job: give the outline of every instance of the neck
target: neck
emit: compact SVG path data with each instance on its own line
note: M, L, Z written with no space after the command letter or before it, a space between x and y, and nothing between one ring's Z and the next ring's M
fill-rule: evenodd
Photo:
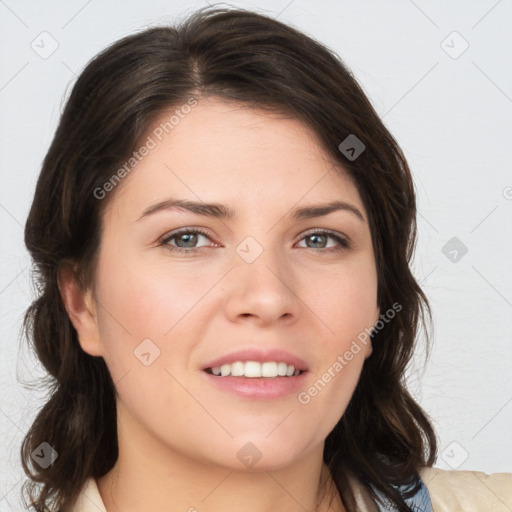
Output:
M143 436L125 423L118 435L119 457L113 469L97 480L98 488L106 509L110 512L139 512L146 509L155 512L209 512L242 509L246 512L271 512L278 510L285 512L299 512L309 511L322 512L333 511L340 512L344 509L327 467L323 462L323 444L312 450L298 461L286 467L267 471L247 470L243 471L226 466L215 466L203 463L155 440L152 436Z

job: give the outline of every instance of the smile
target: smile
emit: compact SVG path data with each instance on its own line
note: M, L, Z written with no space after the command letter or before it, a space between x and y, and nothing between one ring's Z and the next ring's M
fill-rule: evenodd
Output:
M231 364L225 364L216 367L208 368L205 371L216 376L220 376L224 377L229 376L251 378L265 378L288 377L301 375L302 371L284 362L266 362L262 363L255 361L238 361Z

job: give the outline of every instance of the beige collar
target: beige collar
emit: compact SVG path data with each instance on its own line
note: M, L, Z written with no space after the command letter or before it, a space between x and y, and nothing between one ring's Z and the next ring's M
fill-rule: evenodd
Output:
M512 473L498 473L490 474L474 471L452 471L435 468L424 468L418 472L429 492L435 512L450 512L456 510L470 510L474 512L508 512L512 511ZM76 504L69 512L107 512L98 489L95 479L91 477L86 480ZM378 512L378 507L372 501L366 488L356 479L349 476L349 482L356 501L358 512Z

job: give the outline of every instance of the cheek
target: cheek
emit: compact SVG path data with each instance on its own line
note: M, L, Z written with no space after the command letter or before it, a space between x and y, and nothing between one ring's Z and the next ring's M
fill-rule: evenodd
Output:
M134 338L143 338L151 336L162 337L195 305L207 289L208 279L193 279L181 268L173 268L169 265L149 265L143 258L127 255L123 258L113 250L105 254L99 269L99 283L98 294L102 303L105 321L103 327L116 323L126 337L127 332Z
M313 280L316 284L316 291L312 296L315 311L327 327L329 341L328 345L341 349L366 328L373 326L378 316L377 299L377 279L376 270L371 259L367 257L353 260L345 266L322 275L319 282L318 275Z
M313 404L319 414L324 414L326 425L334 426L344 412L356 386L365 360L371 353L371 345L369 337L370 329L375 323L379 313L377 306L377 276L373 261L370 257L352 260L348 265L326 275L316 275L317 291L311 297L313 306L310 307L320 319L323 333L318 342L319 365L314 371L310 385L299 398L299 403L304 405Z
M129 370L140 371L141 362L137 358L138 353L150 353L150 358L157 356L153 365L163 367L176 357L176 349L170 354L169 347L178 348L184 359L189 350L187 346L193 342L193 327L199 324L194 320L200 312L199 303L218 280L218 276L211 271L200 274L192 272L185 265L173 266L166 261L161 264L149 265L137 257L126 255L123 259L113 249L108 255L106 251L98 269L98 297L99 301L98 318L105 359L114 379L121 377Z

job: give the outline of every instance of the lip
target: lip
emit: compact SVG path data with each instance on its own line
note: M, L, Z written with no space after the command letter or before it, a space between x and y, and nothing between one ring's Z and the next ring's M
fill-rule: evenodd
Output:
M268 378L253 378L226 376L216 376L203 371L202 374L218 389L224 392L233 393L244 398L261 399L265 400L281 398L292 394L296 395L304 385L308 374L307 370L297 376Z
M244 348L246 349L241 349L211 361L201 368L203 370L210 368L222 366L224 364L231 364L240 361L244 362L249 361L253 361L262 363L267 362L283 362L289 365L293 365L297 369L307 373L308 367L305 361L301 359L301 358L282 349L269 349L265 350L252 348Z

